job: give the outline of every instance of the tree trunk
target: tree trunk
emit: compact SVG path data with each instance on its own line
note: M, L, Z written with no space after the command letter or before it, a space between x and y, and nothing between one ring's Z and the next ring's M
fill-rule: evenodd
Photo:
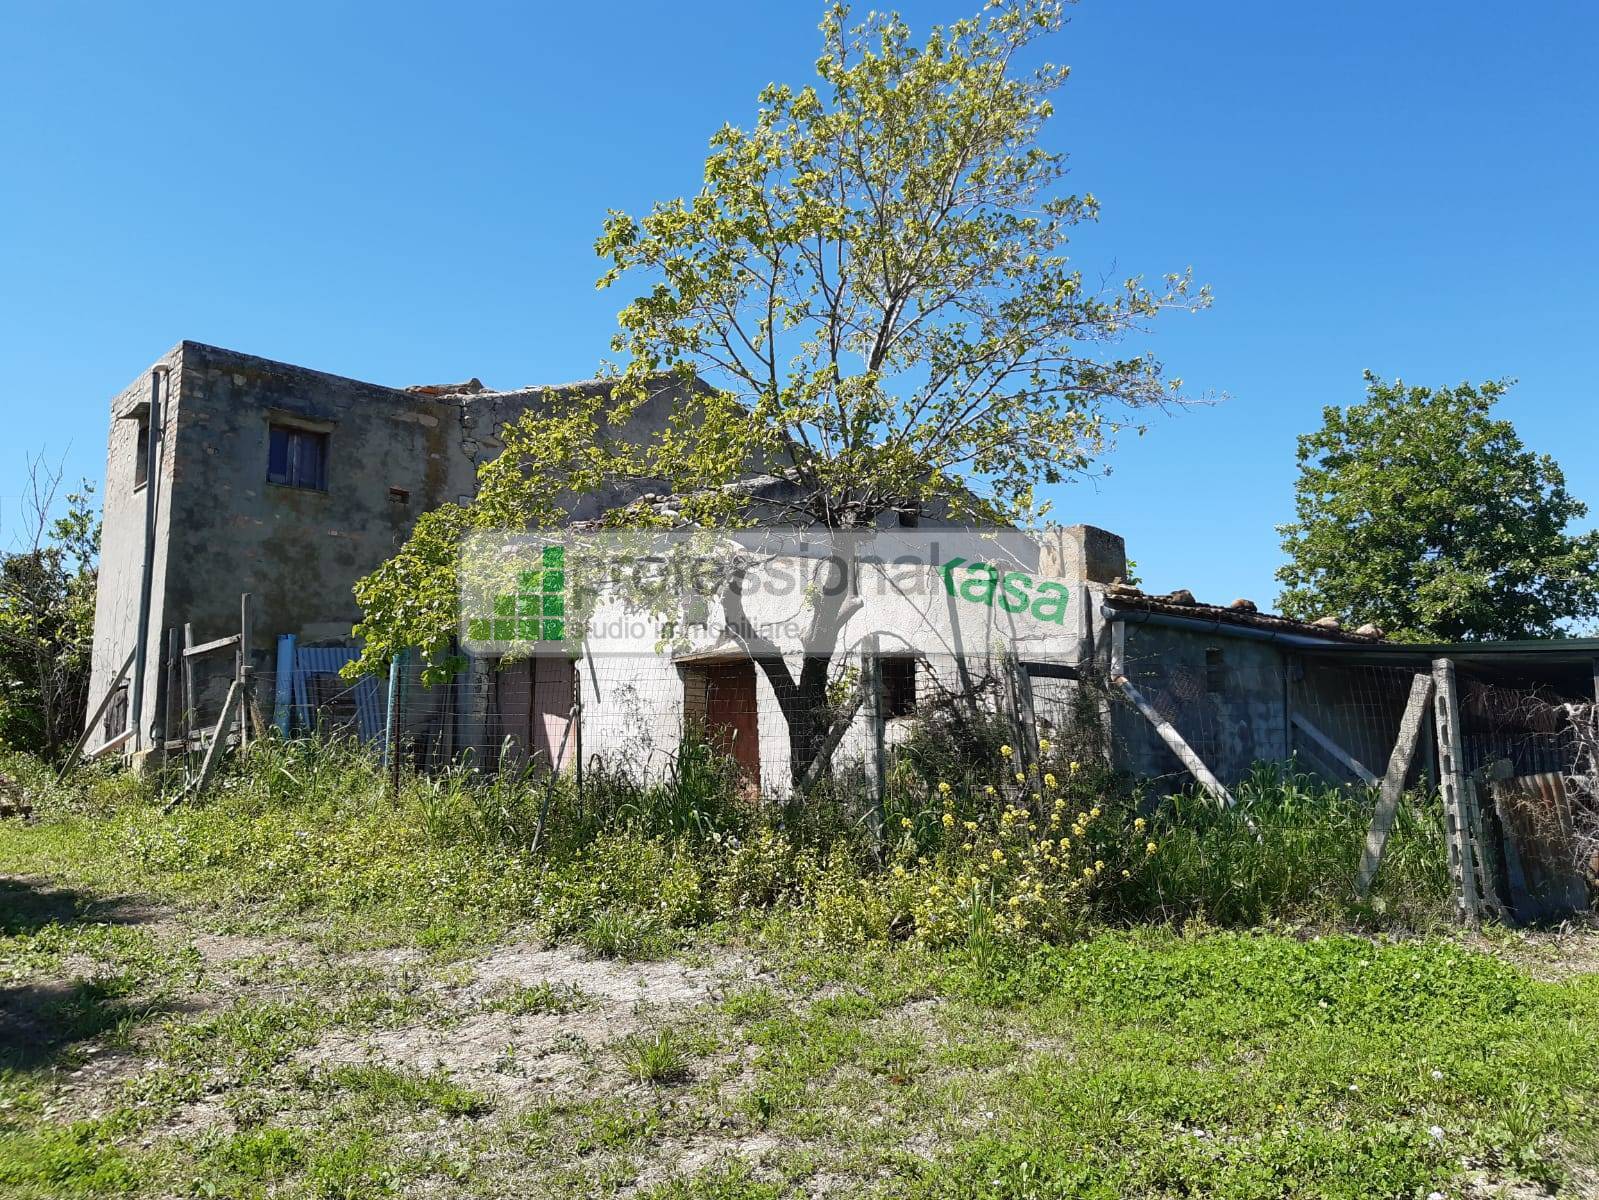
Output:
M827 678L832 658L807 654L798 679L794 679L783 657L767 655L755 660L773 689L789 735L791 782L798 788L807 777L818 754L824 750L833 721L827 695Z
M771 685L785 721L790 741L791 780L796 789L820 776L812 767L819 753L830 753L837 740L831 736L835 722L827 697L828 679L840 631L861 606L861 600L851 589L823 586L811 615L811 626L805 645L830 647L827 654L806 653L797 680L780 648L764 638L747 641L751 656ZM742 607L742 588L730 585L722 590L722 606L730 628L753 629Z

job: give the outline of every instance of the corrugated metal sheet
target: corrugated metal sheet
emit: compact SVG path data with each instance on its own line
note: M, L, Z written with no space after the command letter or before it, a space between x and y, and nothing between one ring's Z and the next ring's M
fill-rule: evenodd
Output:
M1504 832L1506 865L1516 916L1523 921L1561 920L1589 908L1587 890L1578 868L1575 833L1565 777L1556 771L1515 776L1491 784L1495 810Z
M317 723L316 698L313 693L313 679L320 675L335 675L344 665L357 657L359 651L353 647L310 647L296 646L292 689L295 723L298 728L313 728ZM345 689L355 708L359 736L363 742L380 739L384 730L383 707L378 681L371 677L364 677Z

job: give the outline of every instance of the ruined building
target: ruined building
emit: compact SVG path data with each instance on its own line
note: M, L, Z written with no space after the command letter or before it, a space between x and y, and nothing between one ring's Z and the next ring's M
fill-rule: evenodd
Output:
M1082 525L1043 531L1032 545L1029 584L1056 597L1045 644L1005 639L1003 603L979 576L976 592L923 588L911 605L889 587L878 611L864 603L824 656L799 639L749 639L702 617L667 646L652 626L609 643L589 629L571 653L525 657L478 650L451 684L406 692L396 670L386 705L375 680L342 680L358 613L351 587L396 552L424 511L472 498L478 467L498 454L506 422L604 382L493 392L478 382L401 389L366 383L186 341L112 401L87 741L127 753L198 744L202 730L230 728L222 695L251 694L244 666L271 686L271 722L286 732L334 726L378 738L421 765L470 753L482 766L599 764L653 775L668 771L686 733L698 728L728 751L752 786L782 791L803 762L877 763L943 701L987 695L1037 740L1095 732L1111 764L1156 791L1198 786L1221 803L1258 765L1291 762L1330 781L1382 786L1388 819L1403 787L1442 785L1462 906L1509 903L1522 913L1565 912L1583 895L1573 855L1599 872L1591 834L1596 744L1572 733L1599 686L1599 640L1390 646L1379 631L1273 617L1246 600L1206 605L1185 590L1154 596L1127 585L1125 549L1119 536ZM870 706L836 717L825 750L810 756L802 709L833 712L812 663L836 664L836 649L850 661L838 677L873 678ZM683 397L667 380L616 435L640 442L660 430ZM571 514L579 524L620 503L673 503L642 488L583 498ZM929 512L883 516L902 533L958 532ZM789 478L757 474L739 484L758 505L793 484Z
M519 414L574 391L604 387L598 382L505 391L486 390L476 379L459 385L398 388L363 382L185 340L112 401L103 516L101 576L95 621L91 704L106 694L136 646L147 542L149 551L148 641L140 684L128 672L100 718L108 738L124 729L135 690L143 708L137 748L149 747L151 729L173 705L171 672L162 670L163 638L187 624L199 644L240 631L240 593L253 594L252 665L270 671L276 634L293 633L307 645L347 643L358 614L351 585L396 552L423 511L472 497L477 467L501 449L496 434ZM663 421L675 402L670 386L642 406L627 429L645 431ZM158 457L153 480L145 477L152 435ZM160 420L152 431L152 387ZM145 529L153 482L152 528ZM215 688L202 669L201 692Z
M240 593L250 592L249 663L266 678L278 663L279 638L293 636L303 656L292 699L296 711L329 707L301 674L353 695L351 720L370 737L381 720L375 682L352 690L335 672L352 654L353 584L393 554L425 510L473 496L478 466L499 452L505 422L599 382L494 392L478 383L394 389L190 342L179 344L111 403L101 579L96 617L91 703L112 694L98 717L100 745L126 731L135 701L142 715L125 751L157 745L182 701L173 638L185 626L201 645L241 632ZM1243 602L1206 605L1184 591L1153 597L1119 582L1127 569L1123 541L1107 531L1075 526L1051 533L1036 569L1071 592L1068 647L1026 667L1040 725L1058 725L1086 682L1112 700L1101 711L1115 764L1162 787L1192 785L1199 763L1216 786L1232 787L1259 763L1295 758L1330 779L1379 777L1387 763L1413 675L1444 654L1475 663L1496 683L1591 699L1598 643L1573 640L1528 646L1400 647L1384 644L1379 631L1287 620ZM714 630L688 651L661 652L651 636L624 655L602 646L581 661L476 662L451 688L412 691L405 713L412 744L447 754L470 748L491 764L509 745L518 756L569 762L579 739L587 756L646 768L669 759L688 721L713 726L752 775L774 783L788 754L788 734L773 687L750 650L716 640ZM930 662L911 662L948 632L935 620L884 657L885 717L892 735L932 693L950 687ZM193 708L212 715L234 665L224 653L208 665L192 661ZM1537 738L1523 737L1509 751L1507 725L1482 745L1484 760L1514 758L1517 771L1547 770ZM659 430L681 397L665 383L618 435L640 440ZM142 673L124 668L134 656L141 606L148 611ZM578 520L636 496L608 495L584 501ZM580 733L567 728L579 692L586 716ZM1433 773L1425 743L1410 774ZM800 646L776 646L778 653L803 660ZM949 669L959 681L973 676L959 663Z

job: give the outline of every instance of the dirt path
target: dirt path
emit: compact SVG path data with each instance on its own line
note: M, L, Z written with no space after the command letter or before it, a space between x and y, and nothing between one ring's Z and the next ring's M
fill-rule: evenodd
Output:
M1002 1136L1006 1112L1048 1102L1021 1086L1033 1071L1096 1086L1096 1063L1077 1064L1079 1017L978 1005L862 961L855 972L812 987L778 979L748 954L701 951L662 961L624 962L545 943L530 929L458 958L414 945L346 952L314 925L240 933L227 914L76 890L33 877L0 878L0 1069L0 1130L0 1190L4 1190L4 1135L12 1118L33 1137L93 1126L106 1130L94 1153L136 1163L137 1197L193 1194L193 1180L218 1177L248 1194L277 1194L281 1186L350 1197L529 1195L762 1195L785 1180L795 1197L892 1196L901 1172L918 1172L955 1148ZM1584 930L1450 936L1545 979L1564 980L1599 967L1599 932ZM1536 1195L1499 1170L1467 1176L1461 1195ZM670 1039L682 1063L667 1079L640 1069L640 1050ZM1157 1054L1163 1043L1130 1012L1127 1023ZM1576 1195L1595 1185L1584 1159L1573 1166ZM673 1192L688 1177L707 1180L704 1191Z

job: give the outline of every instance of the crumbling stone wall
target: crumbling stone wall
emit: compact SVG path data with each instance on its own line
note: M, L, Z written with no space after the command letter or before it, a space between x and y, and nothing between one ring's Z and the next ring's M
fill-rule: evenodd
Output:
M172 370L164 404L165 437L159 492L146 714L157 692L160 631L189 622L201 643L238 631L240 592L254 595L253 659L258 670L272 670L276 635L293 632L305 643L346 642L359 615L352 585L397 551L421 514L448 501L466 501L475 493L477 468L500 453L505 422L578 390L604 388L602 383L452 394L394 389L185 340L160 361ZM133 483L138 420L126 416L148 401L147 371L113 402L104 497L103 574L97 609L92 698L97 702L133 646L143 548L144 492ZM276 423L327 435L325 489L297 487L268 482L269 432ZM676 398L670 389L643 405L619 436L638 439L663 427ZM215 664L224 676L230 669L223 656Z
M1203 633L1151 625L1130 625L1126 637L1126 674L1162 716L1171 723L1223 784L1230 787L1246 776L1256 762L1285 760L1292 750L1287 709L1288 660L1279 646L1218 633ZM1189 787L1192 782L1185 769L1137 709L1119 700L1113 707L1112 751L1115 764L1138 777L1164 781L1168 786Z
M145 513L145 488L136 486L140 415L147 411L150 400L150 373L149 369L110 402L107 471L102 487L102 537L92 655L90 710L98 704L133 647L139 602ZM171 440L164 443L158 491L164 509L173 467ZM155 557L156 597L165 571L169 552L164 539L158 539ZM179 377L183 351L180 345L153 365L168 367L172 379ZM146 670L145 695L152 695L159 667L152 662Z

